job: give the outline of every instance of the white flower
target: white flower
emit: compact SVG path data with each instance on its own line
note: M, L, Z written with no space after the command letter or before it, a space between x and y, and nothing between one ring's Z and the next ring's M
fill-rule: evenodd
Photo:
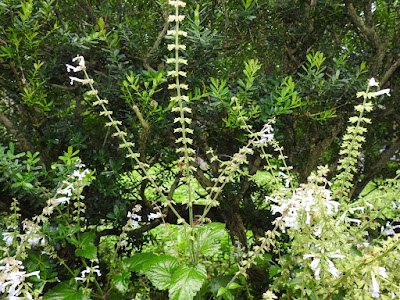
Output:
M78 55L71 60L74 62L78 61L79 63L78 67L77 65L76 67L68 64L66 64L67 70L67 72L70 72L72 70L74 72L78 72L86 69L84 57Z
M88 84L92 84L94 83L93 79L82 79L75 77L71 76L69 77L70 79L70 84L73 85L74 81L81 83L84 85Z
M355 213L353 212L360 210L363 214L365 209L364 207L354 207L356 208L351 208L348 210L352 213Z
M59 194L70 196L72 195L73 184L67 181L62 182L67 185L66 187L57 191L58 195Z
M373 97L374 97L386 94L387 96L391 96L390 93L390 89L383 89L385 90L381 90L377 92L373 93Z
M370 295L374 298L379 298L380 296L380 292L379 285L374 275L375 274L371 274L372 280L372 295Z
M329 271L336 280L339 277L340 273L337 268L336 268L331 260L327 259L326 261L327 261L329 267L328 269L328 273Z
M321 269L319 265L320 261L320 258L316 258L316 255L312 254L308 254L303 256L303 259L312 258L313 258L313 260L310 265L310 269L311 268L313 272L314 270L314 275L316 280L320 280L319 274L320 274Z
M61 198L57 198L56 201L57 203L61 203L63 204L68 203L69 205L70 198L66 197L59 197Z
M371 87L374 86L378 86L378 82L376 81L374 77L371 77L373 78L369 79L368 85Z
M319 226L317 231L313 233L315 234L313 235L320 236L322 232L322 226Z
M278 297L271 291L265 291L267 292L263 293L263 299L266 300L271 300L278 299Z
M147 216L149 221L152 220L159 218L160 218L162 214L159 212L155 213L151 213Z
M85 178L86 174L89 174L90 173L88 169L86 169L81 172L80 170L76 170L73 172L73 176L78 178L79 182L80 181L84 180L82 179Z
M138 222L142 221L142 217L134 213L128 212L127 216L129 219L127 223L129 225L133 226L135 229L139 227L139 223Z
M356 223L359 225L363 222L362 221L357 219L352 218L348 218L349 221Z
M186 3L182 1L176 1L170 0L169 3L171 6L177 7L182 6L180 7L185 7L186 5Z
M83 281L85 278L87 273L88 274L92 273L97 273L98 276L101 276L101 273L99 269L99 266L95 266L93 267L88 267L83 271L81 272L81 276L79 277L75 277L75 281L79 281L77 280Z
M385 235L394 235L395 233L394 229L395 229L396 226L391 227L390 222L387 222L386 225L386 229L385 226L381 226L381 232Z
M174 15L169 15L168 21L171 22L175 22L173 21L179 22L183 21L185 18L185 16L183 15L176 16Z
M387 277L388 279L388 276L386 272L386 269L383 267L379 267L379 272L378 272L380 276L386 279Z
M5 243L9 246L13 244L14 239L15 235L12 233L6 232L1 233L3 234L3 241L5 241Z
M260 132L261 136L260 140L255 144L266 144L268 140L269 143L270 142L274 140L274 135L273 131L274 131L273 127L269 124L265 124L263 128Z

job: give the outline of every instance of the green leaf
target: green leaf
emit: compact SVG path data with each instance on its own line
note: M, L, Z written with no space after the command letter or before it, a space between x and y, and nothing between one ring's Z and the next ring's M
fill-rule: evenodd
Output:
M280 267L276 265L271 265L269 269L269 277L271 278L277 274L278 274L278 273L280 269Z
M84 257L91 260L96 259L97 259L97 248L94 244L95 234L95 232L86 232L79 236L78 245L79 249L75 250L75 254L80 257Z
M97 248L95 245L91 244L87 245L86 245L81 249L77 249L75 250L75 254L80 257L84 257L91 260L97 259Z
M201 288L203 284L207 278L207 274L205 266L201 264L198 264L194 266L185 265L181 265L175 272L173 276L169 291L170 300L187 300L192 299Z
M77 286L76 284L72 285L69 284L69 282L63 282L51 289L43 296L43 300L79 300L83 299L83 294L81 290L77 290Z
M78 246L83 247L94 243L95 237L95 232L93 231L89 232L86 232L80 235L78 242Z
M200 227L197 238L197 249L201 254L206 256L210 256L218 252L220 245L220 240L223 239L225 232L225 224L216 222L214 222Z
M150 260L143 265L143 270L146 276L152 283L155 287L161 290L164 290L170 287L172 281L173 275L178 265L178 262L176 258L171 256L166 255L162 255Z
M121 272L123 273L118 273L114 275L112 279L112 283L118 291L119 291L123 294L124 294L128 291L130 279L131 276L129 272Z
M133 272L138 272L142 271L142 268L144 264L150 261L154 261L158 256L152 253L137 253L130 257L124 258L122 260L120 264L119 265L119 269L121 270L125 270Z

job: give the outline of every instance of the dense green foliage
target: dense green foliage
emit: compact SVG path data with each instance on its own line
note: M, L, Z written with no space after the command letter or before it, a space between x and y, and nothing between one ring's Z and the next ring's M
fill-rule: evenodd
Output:
M400 60L400 1L329 1L209 0L189 1L184 8L185 21L172 19L169 1L115 0L26 0L5 0L0 3L0 162L0 210L14 213L4 223L3 241L12 249L20 236L16 229L12 240L6 228L16 228L23 219L31 219L49 241L46 252L22 250L27 271L41 270L41 280L31 276L37 292L46 292L45 299L79 299L90 294L109 299L127 297L169 297L158 290L168 290L170 299L190 299L194 297L259 298L269 285L273 291L282 291L282 296L316 299L334 294L341 300L352 288L325 276L319 284L311 274L316 271L315 264L302 274L297 266L304 264L289 255L318 257L300 249L304 246L294 232L278 233L283 221L277 222L272 203L264 201L266 196L279 202L297 193L304 196L310 188L318 201L329 200L322 186L332 183L332 198L351 208L367 207L372 195L360 196L367 184L376 184L381 190L375 207L363 220L372 237L380 237L378 225L396 221L398 207L388 208L398 195L398 181L384 181L394 177L398 168L396 153L400 147L397 131L399 122ZM333 229L340 216L332 217L321 209L321 214L312 216L321 222L321 230ZM391 97L367 94L376 89L371 77L377 78L381 89L391 89ZM399 243L389 241L370 255L395 250ZM338 253L323 241L320 250L329 252L325 264ZM73 280L87 267L89 278L83 280L83 288ZM98 259L104 277L91 283L97 271L93 265ZM74 204L62 200L66 188L72 190ZM306 221L302 230L312 243L313 232ZM362 291L361 275L347 273ZM357 241L364 239L358 230L349 228L349 233ZM328 241L346 247L342 239L325 236ZM317 180L313 172L320 165L328 165L329 171L319 171ZM349 251L356 257L365 258L354 244ZM84 78L89 85L81 85L68 76ZM352 268L351 262L343 260L341 270ZM363 102L357 95L368 83ZM70 71L82 65L84 73L66 73ZM398 280L393 270L387 270L391 281ZM179 38L167 31L184 30ZM387 263L396 258L390 255L381 257ZM176 48L180 39L184 40L185 48ZM380 265L370 264L371 275ZM14 256L13 250L4 250L5 255ZM58 216L47 219L54 209ZM387 283L386 290L393 291L394 287ZM154 213L162 213L164 218L155 217ZM249 259L237 264L247 254ZM56 285L56 275L63 283Z

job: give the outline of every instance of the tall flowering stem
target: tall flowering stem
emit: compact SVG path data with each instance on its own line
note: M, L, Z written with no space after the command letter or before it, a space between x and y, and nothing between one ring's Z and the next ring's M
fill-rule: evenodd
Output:
M362 125L371 123L371 119L364 117L364 113L372 111L373 105L370 99L386 94L386 95L390 96L390 89L386 89L375 92L370 92L370 87L379 86L375 79L371 78L368 83L368 86L365 92L361 92L357 93L357 97L363 97L363 103L354 107L359 114L358 116L350 117L349 122L353 125L349 125L343 138L343 141L339 155L344 155L339 161L338 171L341 171L336 177L334 188L335 192L334 196L340 200L342 200L348 197L352 188L354 175L357 171L356 167L357 161L361 154L362 143L366 142L364 135L368 129Z
M140 154L134 152L133 147L136 145L126 139L127 133L120 129L122 122L114 119L112 116L113 112L107 109L108 100L99 98L98 91L94 87L94 81L89 76L86 70L85 60L83 56L78 55L77 57L73 58L72 62L76 62L80 65L76 66L77 67L67 64L67 71L80 72L84 72L84 79L74 77L70 77L71 86L75 81L84 85L89 85L90 89L87 93L88 96L92 96L97 100L92 104L95 106L99 106L103 109L99 114L108 118L109 122L105 123L107 127L113 127L116 132L112 135L119 138L122 142L119 146L122 149L126 149L127 152L126 157L134 160L145 176L143 179L147 178L154 187L160 196L165 206L168 206L178 219L180 223L187 224L186 220L181 217L172 204L169 198L165 194L162 187L155 182L155 177L148 172L149 165L140 160ZM158 213L165 224L165 221L160 207L157 205ZM124 230L120 237L120 243L125 236L125 232ZM173 239L171 233L168 229L167 231L172 241ZM135 111L135 106L133 108Z
M188 192L188 197L184 202L188 205L190 226L192 230L194 228L193 213L193 191L191 183L192 178L191 173L195 168L191 165L195 162L194 155L195 151L190 146L193 141L189 136L193 133L193 130L189 128L191 121L186 115L191 113L191 109L185 104L189 103L189 97L183 94L184 90L188 89L188 85L181 83L180 77L186 77L186 72L180 70L180 65L187 64L187 60L180 57L180 51L186 49L186 45L180 44L180 36L188 36L185 31L180 30L180 23L184 20L185 16L179 14L180 7L185 7L186 3L182 1L174 1L170 0L168 3L174 10L175 14L169 16L168 21L174 24L174 30L168 30L167 35L173 38L174 43L168 45L168 50L174 51L174 58L169 58L166 62L174 66L174 70L168 72L168 76L174 78L174 84L169 84L168 88L174 91L171 100L173 106L172 111L176 112L180 115L176 118L175 117L174 123L178 123L181 125L173 131L182 135L176 139L176 143L181 145L181 147L177 149L177 152L182 155L178 162L179 168L182 172L186 181L186 185ZM195 261L196 257L194 247L190 247L193 251L192 256ZM192 243L191 239L188 236L188 242Z

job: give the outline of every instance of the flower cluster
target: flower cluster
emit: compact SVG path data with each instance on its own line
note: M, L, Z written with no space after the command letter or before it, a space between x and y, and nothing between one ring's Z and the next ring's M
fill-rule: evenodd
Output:
M139 227L139 222L142 221L142 217L141 216L137 214L140 210L141 212L142 206L140 205L134 205L136 206L132 208L132 211L129 211L127 215L128 219L127 224L126 223L127 228L126 228L128 231L128 227L133 226L135 229Z
M364 97L369 99L377 97L383 95L391 96L390 93L390 89L385 89L375 92L358 92L357 94L357 98L360 97ZM369 78L368 85L370 87L375 87L373 86L379 87L379 83L374 79L376 78L371 78L370 80Z
M368 83L368 87L366 91L357 93L357 97L363 97L363 103L354 107L359 114L360 115L349 118L349 122L353 125L348 126L342 142L341 149L339 153L342 157L339 161L337 169L340 173L336 177L334 190L338 196L337 198L342 199L349 194L351 189L355 171L357 170L356 166L359 161L361 154L360 150L365 139L364 135L367 129L364 125L372 122L369 118L364 117L364 113L373 111L373 103L369 99L385 94L390 96L390 89L387 89L376 92L369 92L370 87L379 86L375 79L371 78Z
M279 213L281 216L277 218L275 222L279 223L283 232L285 231L285 227L290 228L298 229L298 223L301 216L305 215L305 225L311 225L311 221L312 215L321 211L321 208L324 208L326 215L331 215L338 210L339 203L331 199L331 191L326 189L322 189L317 192L311 189L305 190L300 188L295 191L290 199L278 200L267 196L265 200L271 201L279 205L271 205L271 209L273 214ZM314 233L317 237L320 233L320 228Z
M37 278L40 278L39 271L35 271L27 274L21 261L17 260L13 257L7 257L0 260L0 291L3 295L7 294L7 299L20 299L21 293L21 285L26 278L32 276L37 276ZM33 299L31 295L27 292L25 292L24 299Z
M69 204L70 201L74 191L76 185L78 184L82 184L83 181L85 177L91 172L87 169L82 170L82 168L86 166L83 164L77 164L75 167L79 168L75 170L74 170L72 174L69 176L72 181L68 180L64 180L62 183L61 187L58 188L56 192L56 196L52 199L50 199L51 204L50 208L54 208L56 206L60 204Z
M335 258L339 258L341 259L345 257L344 255L340 254L340 250L338 250L334 252L326 253L322 248L319 254L307 254L303 256L304 261L305 260L311 258L313 258L313 260L310 264L310 268L314 271L314 275L316 280L320 280L321 264L321 258L324 263L323 266L328 266L327 270L335 279L339 278L340 273L336 267L335 266L331 259Z
M11 246L14 242L15 237L20 239L20 243L25 243L25 242L31 245L32 246L44 245L46 240L45 239L43 235L44 234L39 233L39 230L37 225L30 221L25 220L23 226L23 230L26 232L23 234L19 234L16 230L17 228L8 225L8 229L12 229L12 232L4 232L2 233L3 237L3 241L5 242L7 246Z
M263 300L271 300L278 299L278 298L273 292L268 290L268 292L267 290L264 294L263 292Z
M68 64L66 64L67 70L67 72L73 71L74 72L86 71L85 61L83 56L77 55L76 57L72 59L72 62L77 62L80 64L77 66L76 67ZM82 79L72 76L70 76L70 83L72 86L74 82L78 82L84 85L87 84L93 84L93 80L88 78Z
M260 139L255 143L263 145L268 143L266 142L272 142L274 139L274 130L271 124L272 123L274 123L274 120L269 120L269 123L265 124L261 131L259 132L260 136Z

